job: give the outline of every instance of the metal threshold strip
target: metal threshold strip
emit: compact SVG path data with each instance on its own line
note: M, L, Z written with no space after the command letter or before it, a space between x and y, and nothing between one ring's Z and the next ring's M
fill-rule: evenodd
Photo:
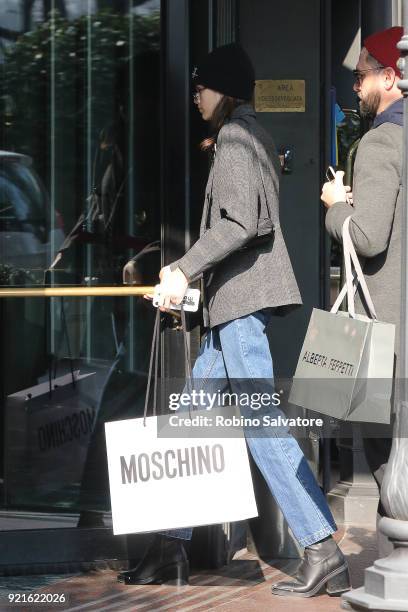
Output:
M123 296L121 297L136 296L142 296L145 294L154 294L154 286L72 286L70 287L52 287L30 288L0 288L0 298L15 297L20 297L24 298L31 297L86 297L91 296L100 297Z

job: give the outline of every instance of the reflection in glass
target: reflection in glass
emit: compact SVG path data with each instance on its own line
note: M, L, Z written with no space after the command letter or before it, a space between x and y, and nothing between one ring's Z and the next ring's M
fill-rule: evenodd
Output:
M20 19L10 19L10 1L0 7L6 35L1 46L0 117L2 125L0 150L0 286L89 285L123 284L123 280L145 285L155 285L160 262L160 25L159 1L54 1L48 2L14 2L13 9ZM0 299L2 339L1 398L2 421L1 446L5 459L1 469L2 514L0 529L78 526L100 526L109 524L110 505L105 452L104 422L138 416L143 405L148 355L154 315L151 305L138 298L90 298Z

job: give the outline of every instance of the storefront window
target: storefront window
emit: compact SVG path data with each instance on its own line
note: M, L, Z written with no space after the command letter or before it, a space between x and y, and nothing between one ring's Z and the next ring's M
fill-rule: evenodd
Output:
M19 288L54 286L114 286L129 282L142 285L155 285L160 264L160 6L158 0L5 0L0 7L0 122L0 287ZM148 356L154 313L151 305L140 297L107 297L1 298L1 456L5 459L1 465L0 530L108 525L110 508L104 434L104 422L139 415L143 405Z

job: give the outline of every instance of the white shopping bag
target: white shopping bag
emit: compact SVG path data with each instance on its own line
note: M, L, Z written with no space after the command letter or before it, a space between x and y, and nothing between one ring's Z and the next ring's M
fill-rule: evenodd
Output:
M208 425L204 433L185 426L174 438L174 430L166 434L162 421L158 433L158 417L154 416L106 423L105 428L114 535L138 533L237 521L258 516L254 494L245 439L241 428L228 429L224 437L212 436L210 428L216 425L216 410L210 415L206 410L194 410L193 415L206 417ZM158 355L159 319L158 310L154 331L145 406L146 415L152 370L154 346ZM236 408L230 406L219 409L224 413L236 414ZM184 313L182 309L183 331L185 328ZM157 362L156 358L155 384L157 380ZM154 402L155 407L156 389L155 385Z
M157 437L157 416L105 423L113 526L114 535L136 533L237 521L257 516L257 511L245 440L243 436L226 438L200 438L192 437L172 438ZM201 411L193 411L196 416Z

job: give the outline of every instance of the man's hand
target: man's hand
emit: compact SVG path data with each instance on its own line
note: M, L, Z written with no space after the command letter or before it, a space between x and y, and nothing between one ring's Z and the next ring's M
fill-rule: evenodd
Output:
M321 199L326 207L326 208L330 208L334 203L339 202L346 202L352 205L353 203L351 190L351 186L344 186L343 183L344 171L337 171L336 174L335 179L332 181L324 183L322 190Z
M171 272L169 265L165 267L161 269L159 274L160 282L160 293L159 304L160 310L165 311L171 307L171 304L179 305L182 301L188 286L188 282L183 272L178 268Z

